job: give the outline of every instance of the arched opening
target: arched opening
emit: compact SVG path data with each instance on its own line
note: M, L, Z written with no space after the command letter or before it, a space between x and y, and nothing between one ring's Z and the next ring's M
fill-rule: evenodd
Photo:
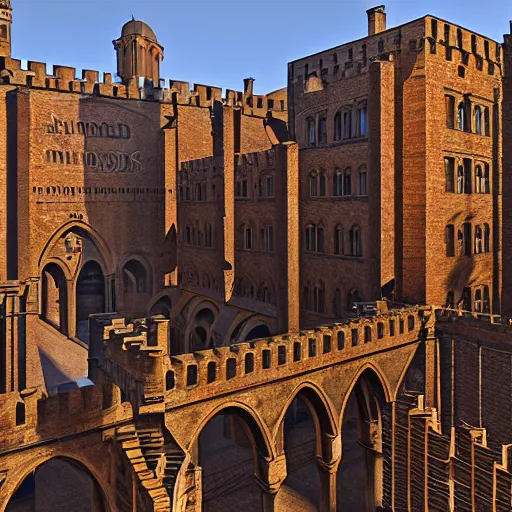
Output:
M145 266L139 260L133 259L127 262L123 267L122 273L123 283L123 294L122 313L128 313L134 315L141 315L145 314L148 300L151 293L151 284L148 278L148 273Z
M211 328L215 320L215 314L211 309L204 307L194 316L194 323L195 327L189 332L189 348L190 352L207 349L209 346L211 335Z
M324 404L316 393L311 388L304 388L297 395L288 408L281 424L278 439L278 449L283 450L286 456L287 476L280 489L275 501L275 511L282 512L293 510L295 512L311 512L320 510L322 489L321 476L318 459L323 457L322 434L333 435L330 418Z
M388 415L386 400L384 390L380 380L372 370L367 370L362 373L353 389L345 406L342 424L342 459L337 472L337 496L343 498L338 500L337 512L374 512L377 507L383 506L382 499L383 475L383 450L382 431L383 417Z
M62 333L68 335L68 306L67 283L64 273L60 266L54 263L50 263L44 267L42 275L42 318L56 328Z
M202 471L203 507L203 512L224 512L228 510L238 510L255 511L262 510L262 492L255 479L255 475L260 475L259 462L260 458L268 456L268 451L257 422L246 411L232 407L223 410L212 418L202 430L199 436L197 448L197 462Z
M150 312L150 316L159 315L163 315L166 319L170 319L172 308L172 304L171 300L168 296L164 296L157 301L151 308Z
M77 462L68 459L54 458L42 464L26 477L7 505L6 512L21 512L34 510L40 512L70 511L77 512L105 512L109 510L102 492L97 483L84 466Z
M265 338L271 336L271 333L267 325L263 324L259 324L250 330L248 334L245 337L245 341L252 341L250 340Z
M91 314L103 313L105 310L105 281L102 269L97 262L91 260L85 264L81 270L77 281L76 290L76 337L87 343L89 338L88 325L88 319Z

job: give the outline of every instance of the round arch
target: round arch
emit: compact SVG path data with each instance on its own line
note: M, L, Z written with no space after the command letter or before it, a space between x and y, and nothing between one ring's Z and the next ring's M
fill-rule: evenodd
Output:
M21 475L13 486L13 490L8 498L5 512L10 512L9 505L18 492L29 477L36 474L36 472L46 464L58 461L68 464L80 470L89 477L100 500L101 499L99 512L111 512L115 510L115 496L112 490L107 485L100 483L104 480L98 472L90 463L79 456L68 454L64 452L57 455L53 454L42 458L40 456L35 460L23 465L23 471ZM35 486L33 491L36 492Z
M201 297L197 297L188 302L190 306L186 321L187 327L185 331L185 343L188 352L192 351L192 347L196 347L195 350L201 350L209 348L212 342L212 335L213 327L219 315L219 308L212 302Z
M66 274L70 273L65 271L59 261L50 261L42 268L42 284L40 292L41 308L41 318L46 322L52 325L64 335L68 335L68 280Z

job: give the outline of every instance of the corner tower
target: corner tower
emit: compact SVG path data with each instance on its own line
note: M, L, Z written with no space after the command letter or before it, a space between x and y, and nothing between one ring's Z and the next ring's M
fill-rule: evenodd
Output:
M0 0L0 57L11 57L11 35L12 13L12 9L10 0Z
M160 76L160 63L163 59L163 53L164 49L159 43L152 29L144 22L133 19L123 26L121 37L113 42L115 48L117 52L117 73L124 83L133 78L138 78L142 77L153 82L158 87Z

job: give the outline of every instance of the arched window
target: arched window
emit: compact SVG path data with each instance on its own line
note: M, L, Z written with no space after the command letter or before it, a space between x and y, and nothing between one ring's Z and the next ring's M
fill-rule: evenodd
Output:
M319 182L319 196L326 196L326 175L324 171L321 171L318 176Z
M477 312L482 312L482 291L479 289L478 288L475 292L474 307L474 311Z
M309 224L306 228L306 250L309 251L315 252L316 250L316 226L313 224Z
M5 25L1 25L0 28L0 35L1 39L6 40L7 38L7 26Z
M201 201L203 200L203 196L202 192L203 192L202 184L200 183L196 183L195 186L195 197L196 201Z
M327 143L327 120L325 116L322 116L319 120L319 128L318 126L319 134L319 144L323 144Z
M444 157L445 180L445 192L454 192L454 172L455 162L454 158L450 157Z
M337 141L341 140L342 134L342 117L341 112L338 111L335 115L334 118L334 140Z
M317 252L322 253L326 252L325 251L325 241L324 230L323 226L319 225L317 229Z
M339 288L336 288L334 292L333 305L333 314L336 318L340 317L342 313L341 308L341 292Z
M192 235L191 228L188 224L185 229L185 242L186 244L191 245L192 243Z
M489 194L490 192L490 168L489 164L485 164L484 177L483 175L482 186L482 193Z
M458 107L458 116L457 120L458 124L458 129L462 131L464 131L465 127L465 107L463 102L461 102Z
M484 112L484 128L485 134L486 136L490 136L490 112L488 107L485 107Z
M269 288L266 283L261 283L259 288L258 290L257 299L258 301L270 304L272 303L272 299L271 294L269 290Z
M321 281L314 287L313 302L313 310L318 313L325 313L325 284Z
M130 260L123 266L123 287L125 293L146 293L147 279L147 273L143 264L137 260Z
M309 175L309 193L310 197L317 197L318 195L318 174L316 171L312 171Z
M476 228L475 229L474 250L475 254L479 254L483 252L483 240L482 231L481 227L478 225L474 227Z
M357 112L358 116L357 117L357 127L358 133L356 134L360 137L365 137L367 134L367 109L366 105L363 105L358 108Z
M343 139L350 139L352 136L352 111L348 109L343 112Z
M485 186L483 179L482 167L480 165L476 165L475 170L475 193L483 193Z
M351 194L351 170L352 169L348 168L344 170L343 183L343 195L346 196L350 196Z
M367 196L367 170L365 166L361 166L359 170L359 195L362 196Z
M455 233L454 226L453 224L446 225L445 232L446 254L446 256L451 257L455 256L455 242L454 237Z
M458 253L459 256L462 256L464 253L464 235L462 230L460 228L457 233Z
M455 103L455 99L453 96L449 95L445 95L446 118L446 125L447 127L452 129L455 127L454 124L454 115Z
M361 231L359 225L353 225L350 231L350 250L352 256L358 256L358 257L362 256L362 248Z
M480 107L476 106L474 110L474 121L475 133L482 135L482 112Z
M205 226L205 246L211 248L213 247L212 228L212 226L210 223L206 223Z
M341 255L345 254L344 253L344 236L343 227L339 224L335 227L334 236L334 254Z
M482 309L483 313L490 313L490 302L489 287L486 285L484 285L483 290L483 307Z
M484 252L490 252L490 229L489 224L485 223L484 225L483 234L483 248Z
M471 242L472 232L472 228L471 223L467 222L465 223L464 223L462 227L463 233L463 253L466 257L471 255L472 246Z
M463 49L463 40L462 33L461 29L457 29L457 46L459 49Z
M333 196L334 196L338 197L343 195L343 172L338 169L337 168L334 172L333 177Z
M302 302L303 300L303 309L308 310L310 309L309 296L309 288L307 285L303 287Z
M457 169L457 193L462 194L464 193L465 187L465 176L464 169L462 165L459 165Z
M273 237L273 228L272 224L268 224L260 230L260 236L261 250L271 252L274 250Z
M248 180L246 179L239 179L236 181L235 188L235 197L243 198L247 198L248 196Z
M314 118L310 117L308 117L306 121L307 131L307 145L310 146L315 146L316 144L316 137L315 122Z
M254 247L253 233L253 229L251 225L247 224L246 226L245 224L245 229L244 248L247 250L252 250Z

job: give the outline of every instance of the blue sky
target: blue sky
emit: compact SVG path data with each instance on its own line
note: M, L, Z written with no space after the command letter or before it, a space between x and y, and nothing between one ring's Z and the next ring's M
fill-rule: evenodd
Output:
M265 93L286 86L287 62L364 36L367 30L366 9L378 5L378 1L366 0L11 0L13 7L13 57L103 71L115 72L116 66L112 40L119 37L122 25L133 16L150 24L165 49L165 59L162 65L162 77L241 90L243 77L255 77L255 93ZM512 0L387 0L386 7L388 28L428 14L438 16L500 41L509 30L508 20L512 19Z

